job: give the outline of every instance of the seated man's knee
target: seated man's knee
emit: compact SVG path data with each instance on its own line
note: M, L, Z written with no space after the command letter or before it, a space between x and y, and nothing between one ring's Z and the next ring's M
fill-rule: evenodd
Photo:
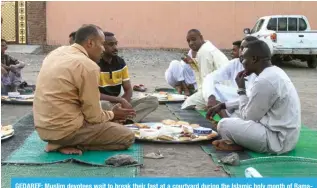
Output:
M228 130L229 125L230 127L229 122L230 121L229 118L224 118L222 119L218 122L217 129L218 134L223 135L221 134L226 134L226 133Z
M129 129L130 132L127 137L127 142L124 144L125 148L126 149L127 149L134 144L135 140L135 136L134 132Z
M153 96L148 96L145 102L145 103L149 105L149 107L154 109L158 108L159 104L158 98Z

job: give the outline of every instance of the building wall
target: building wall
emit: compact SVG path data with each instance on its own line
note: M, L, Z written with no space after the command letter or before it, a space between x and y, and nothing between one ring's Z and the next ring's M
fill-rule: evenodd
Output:
M27 1L27 43L30 44L45 44L46 42L46 2L44 1Z
M206 39L211 40L214 44L220 48L230 48L232 41L243 38L243 29L247 27L251 28L259 17L267 15L280 14L302 14L308 17L313 29L317 29L317 2L233 2L143 2L68 2L48 1L46 6L47 42L50 45L56 45L67 44L69 33L75 30L83 24L93 23L100 26L105 30L110 31L115 33L119 42L119 47L164 48L187 48L187 44L185 39L187 31L192 28L196 28L200 30Z

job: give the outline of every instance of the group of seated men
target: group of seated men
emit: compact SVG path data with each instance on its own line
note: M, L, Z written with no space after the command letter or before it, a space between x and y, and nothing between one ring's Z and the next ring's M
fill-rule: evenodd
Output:
M207 118L212 120L215 114L219 114L222 119L215 126L222 139L213 142L216 148L220 150L234 151L241 150L245 148L258 152L279 154L287 152L294 149L299 138L301 123L301 110L299 97L295 88L290 79L283 70L271 64L271 49L268 43L253 36L247 36L241 41L234 42L232 52L233 58L230 62L222 52L215 47L210 41L204 40L202 35L199 31L194 29L189 31L187 35L187 41L191 50L187 57L180 61L172 61L165 74L166 81L180 93L186 94L186 87L190 84L194 85L197 89L195 93L186 99L182 106L182 109L208 109ZM195 51L196 57L190 56L191 51ZM195 74L189 74L191 71Z
M33 106L35 126L38 133L42 140L48 142L46 151L57 151L67 154L80 154L85 150L121 150L129 148L134 143L134 135L131 130L121 125L123 123L138 122L158 107L157 98L147 97L140 99L132 100L132 90L127 67L123 59L117 56L117 41L113 33L103 31L100 27L93 25L84 25L74 33L70 35L70 45L60 47L49 54L44 60L37 81ZM223 119L217 124L217 131L223 139L212 142L217 149L234 151L246 148L259 152L263 152L280 154L292 150L296 145L299 135L301 121L300 112L300 104L296 89L284 71L270 64L271 53L266 43L254 37L246 37L241 42L234 42L234 59L229 61L226 56L209 41L203 39L202 34L196 29L192 29L187 34L187 41L191 50L181 61L172 61L165 74L168 83L177 89L178 93L183 93L189 96L183 104L181 109L188 110L196 108L208 109L207 118L211 119L215 114L219 114ZM120 93L123 86L123 94Z

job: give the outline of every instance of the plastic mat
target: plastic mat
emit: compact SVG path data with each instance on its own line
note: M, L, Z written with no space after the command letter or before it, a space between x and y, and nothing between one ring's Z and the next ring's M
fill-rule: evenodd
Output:
M58 152L52 152L48 153L44 151L46 143L40 139L37 133L33 132L25 141L21 147L15 151L4 161L1 162L5 164L7 163L20 164L47 164L54 163L71 161L72 160L88 164L95 165L104 165L106 159L112 156L120 154L126 154L131 156L135 159L140 163L142 163L143 154L142 153L142 149L139 144L135 144L127 150L121 151L86 151L81 155L68 155L62 154Z
M220 158L230 153L230 152L217 151L210 145L206 146L202 146L202 148L205 152L211 156L215 163L217 163L224 168L225 171L230 175L234 177L245 177L244 172L247 167L252 167L258 170L262 176L267 177L317 177L317 131L308 128L302 125L301 130L300 137L295 149L287 153L279 155L279 156L248 151L238 153L240 158L241 162L240 166L232 166L219 164L218 161ZM207 113L204 111L198 111L199 114L205 117ZM218 117L213 118L218 121L222 118Z
M317 159L307 158L303 157L287 156L274 156L260 157L245 159L240 160L240 165L236 166L224 165L218 162L220 158L218 151L214 150L210 145L208 146L202 146L202 148L205 152L211 156L213 160L217 165L222 166L225 171L232 177L245 177L245 171L248 167L252 167L256 169L263 177L317 177ZM245 155L246 153L242 154ZM241 154L238 155L241 156Z
M201 110L196 110L201 116L206 117L207 111ZM221 117L217 114L216 114L213 119L218 122L219 120L220 122Z

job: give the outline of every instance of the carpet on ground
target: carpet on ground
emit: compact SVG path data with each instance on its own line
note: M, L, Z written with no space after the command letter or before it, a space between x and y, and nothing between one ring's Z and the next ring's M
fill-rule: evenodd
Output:
M63 168L68 165L63 166L61 163L69 164L66 162L76 162L87 165L85 168L89 169L89 165L94 168L101 167L100 169L105 172L108 171L107 173L110 177L115 176L117 172L121 173L121 176L137 176L139 172L139 168L143 161L143 147L139 144L135 144L127 150L121 151L87 151L80 155L66 155L56 152L52 152L48 153L44 151L46 143L40 139L37 133L33 132L24 142L21 146L10 154L7 158L2 161L3 168L3 172L14 170L16 168L26 169L27 172L30 169L40 169L47 168L46 165L55 163L58 166L50 165L48 166L58 169L57 166ZM124 154L132 156L140 164L116 168L106 165L105 164L105 160L115 155L119 155L120 154ZM29 124L33 124L33 114L28 114L15 123L13 126L14 128L16 124L30 126ZM80 165L78 164L72 163L72 165Z

